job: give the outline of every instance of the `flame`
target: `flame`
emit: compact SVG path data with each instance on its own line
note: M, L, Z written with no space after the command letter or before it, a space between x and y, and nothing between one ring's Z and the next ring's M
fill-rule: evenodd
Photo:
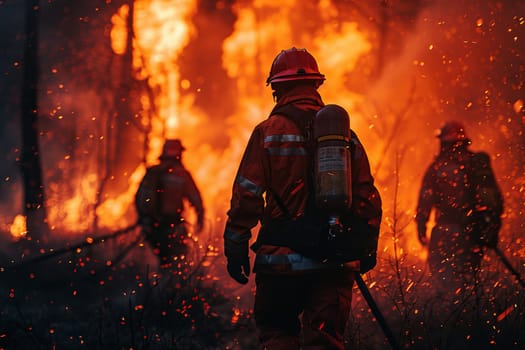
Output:
M111 21L113 25L110 33L111 39L112 49L116 54L121 55L125 53L126 49L127 37L126 20L129 14L129 5L124 5L120 7L117 13L112 16Z
M16 215L12 224L10 225L9 230L12 236L16 238L20 238L25 236L27 232L26 223L26 217L22 215Z
M136 37L134 47L134 64L140 75L147 77L150 87L159 92L153 102L159 114L153 116L150 148L158 155L159 147L159 139L179 137L183 127L195 117L191 110L184 109L187 105L181 99L180 93L181 81L178 60L192 37L194 30L191 19L196 10L197 5L195 0L176 1L156 0L143 0L135 2L135 13L134 24ZM155 161L156 157L152 155L147 160ZM185 122L181 121L184 115Z
M50 209L48 212L48 220L51 224L51 229L57 229L56 225L60 224L61 228L71 229L81 231L85 231L91 229L92 206L95 201L95 197L96 193L93 189L97 188L98 176L94 173L85 173L80 178L71 179L72 183L76 185L69 189L72 193L69 198L64 195L48 199L47 205ZM59 187L61 183L49 183L50 190L61 193Z
M146 172L145 166L141 163L134 171L129 178L127 190L114 198L110 198L103 202L96 210L97 217L99 218L99 227L106 227L110 228L115 227L115 220L120 220L127 223L125 216L129 205L133 202L141 180Z

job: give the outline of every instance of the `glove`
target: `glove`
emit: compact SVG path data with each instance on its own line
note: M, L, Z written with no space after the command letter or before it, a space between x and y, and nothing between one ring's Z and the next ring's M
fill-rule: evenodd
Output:
M224 248L225 254L227 258L227 270L230 276L236 281L241 284L245 284L248 283L248 277L250 273L249 249L248 245L248 241L242 242L235 242L229 239L224 239Z
M426 235L426 223L418 223L418 238L421 244L424 246L428 243L428 239Z
M377 262L376 259L376 255L374 254L370 254L360 259L360 273L363 274L369 271L375 267Z

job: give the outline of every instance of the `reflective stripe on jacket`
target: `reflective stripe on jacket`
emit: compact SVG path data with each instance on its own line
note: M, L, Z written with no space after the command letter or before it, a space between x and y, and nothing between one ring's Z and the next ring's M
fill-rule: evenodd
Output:
M255 265L258 266L258 271L270 270L274 270L280 265L282 270L293 271L300 271L344 268L348 270L359 271L359 266L358 262L338 263L321 262L301 255L296 253L292 253L288 254L282 255L271 254L267 255L261 254L257 254L255 261Z

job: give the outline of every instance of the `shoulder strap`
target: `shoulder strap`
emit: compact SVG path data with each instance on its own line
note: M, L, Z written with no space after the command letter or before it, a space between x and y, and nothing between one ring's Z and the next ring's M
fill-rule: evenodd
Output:
M313 138L313 121L318 110L302 110L291 104L279 106L274 108L270 114L270 117L277 114L285 116L297 126L305 139L305 146L307 154L311 164L313 164L313 160L315 144L315 140ZM268 192L272 195L280 209L288 219L292 217L289 211L280 197L272 188L268 188ZM309 189L310 187L309 205L313 205L314 182L313 171L313 165L311 165L307 181Z
M310 157L313 157L315 143L313 139L313 121L318 110L302 110L291 104L286 104L288 105L276 106L269 115L271 116L276 114L283 115L294 123L299 129L303 135L305 139L305 143L306 149Z

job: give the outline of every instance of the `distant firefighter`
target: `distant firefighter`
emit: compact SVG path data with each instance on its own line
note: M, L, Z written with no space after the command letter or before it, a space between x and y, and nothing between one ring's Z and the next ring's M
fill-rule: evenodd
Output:
M483 152L475 153L467 149L472 142L467 136L463 125L455 120L444 124L438 135L440 142L440 152L425 173L419 195L416 218L419 241L424 245L428 244L427 227L431 211L435 210L435 225L431 231L429 250L429 262L430 270L437 283L436 287L451 290L464 287L472 283L480 266L483 254L483 247L495 248L497 244L503 208L503 199L491 167L489 156Z
M188 252L186 241L187 237L187 229L183 214L185 200L189 202L195 210L197 218L196 233L202 232L204 216L204 209L200 193L190 173L186 170L181 161L182 153L185 149L178 138L165 141L159 164L148 168L136 194L135 202L140 224L146 239L159 259L161 268L171 268L176 260L180 260L175 264L179 264L181 259L185 259Z

